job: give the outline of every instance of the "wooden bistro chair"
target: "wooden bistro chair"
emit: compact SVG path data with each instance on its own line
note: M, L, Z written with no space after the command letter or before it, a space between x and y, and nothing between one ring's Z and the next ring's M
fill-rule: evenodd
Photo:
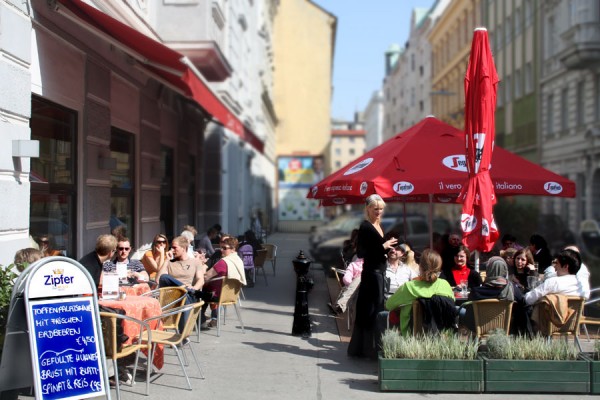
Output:
M388 330L390 326L390 318L389 318L392 313L396 313L399 317L402 310L407 307L411 307L412 334L416 336L417 335L423 332L423 311L420 303L417 299L410 303L403 304L392 310L388 314L387 326Z
M189 348L200 373L201 379L205 379L202 370L195 353L188 339L195 326L204 303L202 300L198 302L179 307L173 308L158 316L146 319L144 322L148 323L154 320L163 320L178 313L181 318L182 313L189 312L188 318L182 332L158 330L151 330L149 334L143 334L142 340L151 345L153 349L157 345L167 346L173 349L178 359L188 385L188 390L192 390L192 388L187 371L185 367L183 351L186 347Z
M257 254L254 260L254 271L253 278L256 285L256 271L260 269L262 272L265 282L266 286L268 286L267 278L266 273L264 269L264 265L267 259L267 255L268 251L264 249L259 249L261 250L257 250Z
M152 350L149 342L152 336L149 326L147 323L128 316L110 312L100 312L101 326L106 357L112 361L114 371L116 394L118 400L120 399L120 387L117 360L126 357L135 353L136 355L131 385L133 385L136 375L140 349L146 349L148 352L148 356L146 368L146 396L149 395L150 374L152 361ZM140 333L138 337L133 339L131 344L119 343L118 338L117 325L125 320L129 321L139 325Z
M512 312L513 302L508 300L490 299L486 299L482 300L472 301L463 304L463 306L469 305L473 308L475 328L475 336L481 339L482 338L487 337L496 330L499 329L503 330L507 335L509 334Z
M539 324L538 329L542 335L547 336L551 338L555 336L563 336L566 340L569 335L573 335L574 340L580 351L582 350L579 340L579 326L581 322L581 317L583 312L585 299L581 297L570 296L566 296L568 304L568 308L574 311L568 320L560 327L554 324L549 316L551 313L551 307L548 303L540 301L535 305L539 312Z
M266 261L270 261L273 269L273 275L276 276L276 269L277 249L277 245L266 243L262 244L262 248L266 250L267 250L266 259Z
M353 306L354 300L350 299L347 304L346 310L347 316L347 328L349 332L352 325L352 320L354 312ZM341 277L345 274L345 270L334 267L330 267L335 277L339 287L340 291L345 287Z
M158 299L163 313L172 309L183 306L186 300L187 290L185 287L163 287L144 294L144 296L151 296ZM178 330L179 322L181 317L181 313L166 315L162 321L163 330Z
M581 318L580 323L587 337L588 341L591 341L587 326L588 325L600 326L600 318L588 315L586 315L586 311L590 313L590 309L595 309L595 311L598 311L597 307L600 300L599 293L600 295L600 288L593 288L590 292L590 299L584 303L584 312Z
M232 279L228 279L225 277L220 277L222 284L221 293L218 302L212 303L217 306L217 336L220 336L221 324L225 324L225 307L230 306L234 307L243 333L245 333L243 322L241 316L241 311L239 305L239 296L242 285L240 281Z

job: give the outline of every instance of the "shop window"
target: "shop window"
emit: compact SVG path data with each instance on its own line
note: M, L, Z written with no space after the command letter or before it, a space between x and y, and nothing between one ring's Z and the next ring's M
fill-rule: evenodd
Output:
M31 176L30 223L29 230L34 239L38 240L43 237L47 237L50 245L55 249L60 250L61 254L76 257L75 239L76 169L76 138L77 116L76 112L41 98L33 96L32 101L30 126L31 130L31 139L40 141L40 157L31 159Z
M111 185L111 204L110 226L111 230L120 225L125 225L126 229L126 234L132 244L135 244L134 229L134 170L135 166L134 151L134 136L130 133L116 128L112 128L111 135L110 149L112 158L116 159L116 168L112 170L110 175Z
M173 181L174 177L174 153L173 149L166 147L161 147L161 196L160 211L161 233L165 233L167 237L171 238L174 237L174 185Z

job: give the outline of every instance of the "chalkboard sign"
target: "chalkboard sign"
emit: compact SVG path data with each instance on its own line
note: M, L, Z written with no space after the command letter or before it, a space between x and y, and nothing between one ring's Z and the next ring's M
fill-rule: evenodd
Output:
M95 322L95 305L92 297L79 297L77 298L57 298L49 300L32 301L28 302L28 311L34 374L37 384L36 398L52 400L57 399L78 399L103 396L107 393L103 378L103 368L104 362L100 348L101 344Z

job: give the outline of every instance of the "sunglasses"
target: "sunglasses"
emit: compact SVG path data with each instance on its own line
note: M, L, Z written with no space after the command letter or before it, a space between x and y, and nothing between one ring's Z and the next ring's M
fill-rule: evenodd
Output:
M157 240L156 243L159 244L165 244L166 242L166 240Z
M224 250L232 249L232 247L228 246L222 246L221 249Z
M128 247L118 247L118 250L121 251L128 251L132 248Z

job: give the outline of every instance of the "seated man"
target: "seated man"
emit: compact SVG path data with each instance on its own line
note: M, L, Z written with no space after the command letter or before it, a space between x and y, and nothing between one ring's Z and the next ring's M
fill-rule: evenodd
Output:
M118 265L125 264L127 272L127 278L132 279L135 281L149 281L149 276L140 260L133 260L129 258L131 247L129 239L126 237L121 237L117 243L117 254L115 258L109 262L103 265L103 272L117 272Z
M188 245L188 241L185 237L179 236L172 240L171 250L173 254L173 259L165 263L161 269L157 272L157 279L159 283L159 287L185 286L188 291L186 305L197 301L197 297L196 292L200 290L204 284L204 275L206 270L205 259L203 255L190 258L187 251ZM189 313L185 313L180 320L179 327L180 331L183 329Z
M356 290L360 284L364 260L362 258L358 258L349 264L342 279L344 286L341 290L334 305L328 302L328 306L333 314L341 314L345 312L350 301L354 301Z
M570 250L563 250L556 258L555 271L556 269L556 276L546 279L542 284L525 294L525 301L527 305L533 305L543 297L549 294L561 294L569 296L584 296L583 290L576 276L580 268L580 261L574 256Z
M580 286L581 292L585 299L589 299L590 295L590 272L586 265L582 262L580 252L578 248L574 245L569 245L564 248L563 251L570 254L577 259L580 265L580 268L576 275L578 281ZM544 270L544 281L550 278L556 276L556 270L554 264Z
M79 263L86 268L94 281L95 286L98 287L100 283L100 280L103 269L103 263L110 262L110 258L115 254L117 243L117 239L112 235L107 234L98 236L96 241L95 250L89 253L80 259Z

